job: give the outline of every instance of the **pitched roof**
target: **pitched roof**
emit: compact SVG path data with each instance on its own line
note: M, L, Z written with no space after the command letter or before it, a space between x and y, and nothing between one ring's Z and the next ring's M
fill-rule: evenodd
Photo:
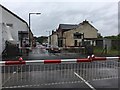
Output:
M86 20L81 23L79 23L79 27L80 25L84 25L86 22L88 24L96 30L98 31L93 25L89 23L90 22Z
M81 26L82 25L84 25L86 23L90 25L92 27L97 31L98 31L94 26L89 23L90 22L86 20L78 24L59 24L59 26L57 30L56 31L56 32L60 32L58 31L62 32L60 31L64 32L74 29Z
M28 26L27 22L12 12L8 9L2 5L0 3L0 7L1 7L5 10L7 11L20 20L25 23L26 23L27 27Z
M72 29L77 27L79 25L69 24L61 24L59 25L60 29Z

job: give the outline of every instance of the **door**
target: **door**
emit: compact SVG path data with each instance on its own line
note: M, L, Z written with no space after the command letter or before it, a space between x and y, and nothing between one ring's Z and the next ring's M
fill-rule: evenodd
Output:
M77 40L74 41L74 46L77 46Z

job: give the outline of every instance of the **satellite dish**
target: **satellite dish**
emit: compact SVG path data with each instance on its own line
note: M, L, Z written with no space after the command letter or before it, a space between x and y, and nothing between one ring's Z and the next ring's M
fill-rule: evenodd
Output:
M13 38L11 33L10 26L6 26L6 30L7 34L6 40L12 44L17 44L17 43Z

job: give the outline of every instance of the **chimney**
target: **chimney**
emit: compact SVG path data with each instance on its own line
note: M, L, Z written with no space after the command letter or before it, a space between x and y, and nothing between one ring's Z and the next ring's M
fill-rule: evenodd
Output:
M85 22L84 20L83 23L88 23L88 22L85 18Z
M54 34L54 30L52 30L52 36Z

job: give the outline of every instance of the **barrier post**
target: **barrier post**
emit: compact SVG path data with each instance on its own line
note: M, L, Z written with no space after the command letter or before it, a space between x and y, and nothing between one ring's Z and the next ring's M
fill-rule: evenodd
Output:
M2 61L2 50L3 52L2 48L3 50L2 45L2 29L3 31L2 26L3 25L2 18L2 8L0 4L0 61ZM2 67L0 65L0 90L2 89L2 72L1 74Z

